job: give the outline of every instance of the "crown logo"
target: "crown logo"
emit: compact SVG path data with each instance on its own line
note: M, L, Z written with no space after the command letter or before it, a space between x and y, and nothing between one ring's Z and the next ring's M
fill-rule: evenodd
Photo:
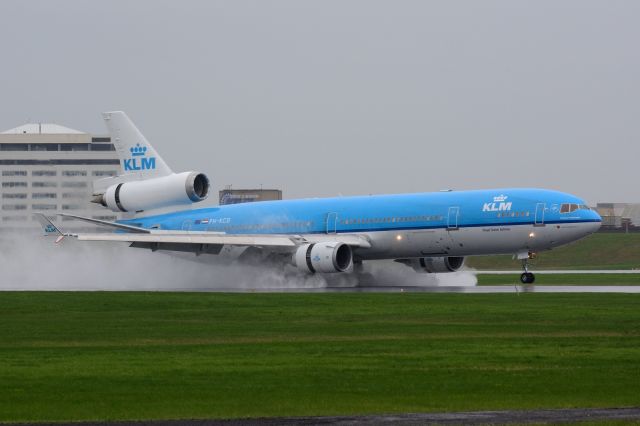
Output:
M138 156L144 156L146 153L147 149L148 148L144 146L140 146L139 142L135 147L131 147L130 149L131 155L135 157Z
M500 195L493 198L494 203L495 202L503 202L507 200L508 196L502 195Z

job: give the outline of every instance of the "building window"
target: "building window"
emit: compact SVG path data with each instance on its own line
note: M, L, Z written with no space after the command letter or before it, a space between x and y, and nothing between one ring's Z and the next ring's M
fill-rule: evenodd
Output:
M77 210L82 208L81 206L73 204L63 204L62 206L62 210Z
M57 182L32 182L32 187L36 188L53 187L57 187Z
M24 216L3 216L3 221L7 222L26 221L28 217Z
M19 143L13 144L3 143L5 144L0 144L0 151L28 151L28 144L21 144Z
M44 176L53 177L57 176L57 171L45 170L34 170L36 171L32 171L32 176L37 176L39 177Z
M32 196L33 199L53 199L57 198L57 194L53 193L33 193Z
M3 193L2 196L3 199L25 199L27 198L27 194L25 193Z
M5 170L3 171L2 172L2 176L27 176L27 172L25 171L6 170Z
M58 144L31 144L30 147L30 151L58 151Z
M2 206L2 210L9 210L13 211L18 210L26 210L27 206L22 204L5 204L3 205Z
M115 151L115 148L113 144L92 144L91 147L91 151Z
M84 199L86 196L86 194L82 193L63 193L62 196L63 199Z
M5 188L23 187L27 187L27 182L2 182L2 187Z
M108 176L106 177L116 176L117 174L117 172L112 170L105 171L97 170L99 171L94 171L92 172L92 176L97 177L103 177Z
M81 176L87 176L87 172L85 171L80 171L74 170L72 171L66 170L62 172L62 176L72 177Z
M86 188L87 186L87 182L63 182L62 185L62 187L67 188Z
M75 144L60 144L60 150L63 151L88 151L89 149L89 144L83 143L79 143Z
M32 210L54 210L56 209L56 205L54 204L32 204Z
M13 166L26 165L48 165L46 166L55 165L107 165L116 166L120 165L120 159L48 159L44 160L24 159L0 159L0 165L9 165Z

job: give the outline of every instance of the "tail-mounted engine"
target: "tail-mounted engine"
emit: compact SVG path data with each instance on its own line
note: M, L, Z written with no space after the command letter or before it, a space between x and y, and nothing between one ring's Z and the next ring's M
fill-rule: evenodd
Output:
M321 242L323 243L306 244L299 247L293 255L293 262L296 267L301 270L308 273L316 273L314 272L328 273L345 272L352 265L353 255L351 247L345 243L337 242Z
M207 198L210 186L209 180L205 174L196 172L185 172L141 181L133 181L115 184L108 187L103 194L97 194L92 202L98 203L116 212L137 212L171 206L189 204L201 201Z

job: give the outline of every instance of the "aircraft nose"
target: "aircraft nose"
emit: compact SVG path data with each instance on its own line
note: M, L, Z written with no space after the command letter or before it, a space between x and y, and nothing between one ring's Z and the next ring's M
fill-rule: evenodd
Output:
M591 221L589 224L588 228L589 234L594 233L600 229L602 220L601 216L596 212L596 211L593 210L589 211L589 218Z

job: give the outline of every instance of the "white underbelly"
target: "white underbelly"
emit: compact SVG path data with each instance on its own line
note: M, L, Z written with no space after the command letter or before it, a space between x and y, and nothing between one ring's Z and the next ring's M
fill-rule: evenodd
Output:
M590 233L590 224L547 224L542 226L526 225L513 225L478 227L466 227L453 230L443 229L391 231L370 232L365 235L370 239L372 247L368 249L357 250L357 255L363 259L376 259L433 256L461 256L503 254L512 254L524 251L542 251L577 240Z

